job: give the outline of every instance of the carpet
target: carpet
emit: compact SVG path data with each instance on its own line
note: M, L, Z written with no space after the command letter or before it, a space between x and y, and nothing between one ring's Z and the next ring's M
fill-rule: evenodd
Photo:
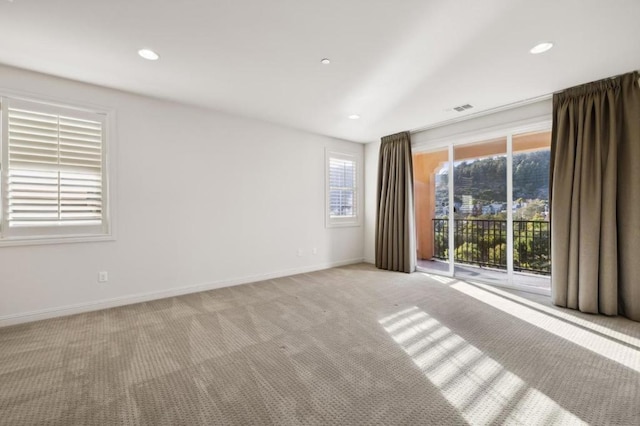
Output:
M410 275L377 270L370 265L360 264L10 327L0 328L0 425L46 424L205 425L376 425L551 424L640 425L640 324L625 319L589 315L553 307L546 297L508 291L480 284L417 273Z

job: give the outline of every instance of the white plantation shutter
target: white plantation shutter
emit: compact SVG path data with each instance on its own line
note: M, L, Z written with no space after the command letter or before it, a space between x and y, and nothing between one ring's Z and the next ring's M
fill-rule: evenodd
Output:
M358 217L358 190L357 186L358 172L358 164L355 156L345 154L329 152L327 162L327 192L328 210L327 219L329 225L352 225L357 223Z
M351 217L355 217L357 208L356 201L356 190L355 186L356 174L356 166L354 161L332 157L330 160L329 170L330 178L330 213L331 217L342 217L346 216Z
M45 227L55 227L54 234L86 233L104 232L104 151L105 115L54 107L24 101L4 100L2 106L6 129L4 140L6 152L3 170L4 186L3 211L3 235L30 235L42 233Z

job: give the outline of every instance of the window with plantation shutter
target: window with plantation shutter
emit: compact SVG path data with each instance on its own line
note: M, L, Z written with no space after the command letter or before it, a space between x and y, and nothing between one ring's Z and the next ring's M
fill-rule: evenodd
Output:
M2 238L63 236L76 235L101 235L107 232L106 216L105 143L106 115L98 113L59 107L27 101L2 98L2 109Z
M358 160L355 155L333 152L327 152L327 216L326 220L327 226L350 226L359 224L358 185Z

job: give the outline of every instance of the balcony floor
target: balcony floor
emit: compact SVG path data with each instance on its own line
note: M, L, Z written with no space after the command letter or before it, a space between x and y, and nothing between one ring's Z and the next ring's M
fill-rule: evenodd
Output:
M462 279L481 281L492 284L507 284L507 272L495 269L464 264L456 263L454 270L455 276ZM525 287L533 287L538 289L550 290L550 277L546 276L516 272L514 272L514 285ZM449 266L447 262L436 260L417 260L417 267L428 272L431 271L448 272Z

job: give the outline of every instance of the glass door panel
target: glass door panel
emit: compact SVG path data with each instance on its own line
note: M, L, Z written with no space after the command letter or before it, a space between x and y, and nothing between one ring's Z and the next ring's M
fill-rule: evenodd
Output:
M513 195L513 250L514 284L546 289L550 289L550 281L549 277L551 272L550 255L549 191L549 173L551 132L545 131L512 136L513 161L512 165Z
M449 261L449 161L449 149L445 148L434 152L417 153L413 155L416 232L417 267L421 270L450 275L452 272Z
M508 218L507 207L507 137L473 144L454 146L454 249L455 275L467 279L475 278L490 282L501 283L508 283L507 246L507 222Z

